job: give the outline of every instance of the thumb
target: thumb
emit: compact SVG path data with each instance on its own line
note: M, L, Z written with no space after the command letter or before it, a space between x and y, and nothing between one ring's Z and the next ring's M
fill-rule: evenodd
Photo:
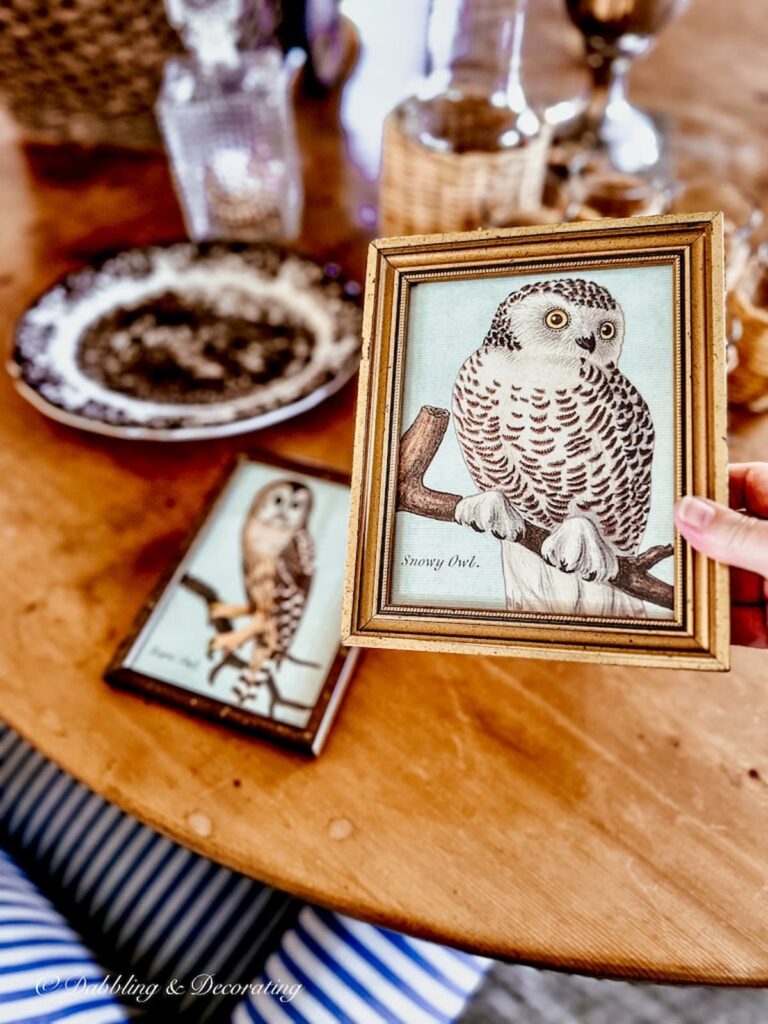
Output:
M732 510L709 500L698 497L684 497L677 505L675 511L675 521L679 530L695 549L720 562L768 577L768 520L761 520Z

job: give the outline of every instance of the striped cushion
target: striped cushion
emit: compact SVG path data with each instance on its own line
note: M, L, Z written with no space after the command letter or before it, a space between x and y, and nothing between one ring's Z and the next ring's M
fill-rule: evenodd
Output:
M301 911L296 925L287 932L278 950L269 957L264 973L233 1015L233 1024L288 1024L293 1021L303 1024L446 1024L457 1019L490 965L490 961L365 924L330 912L307 906Z
M105 971L96 962L79 937L6 852L0 850L0 1024L42 1024L46 1022L71 1021L77 1024L120 1024L129 1020L131 1015L107 992L93 991L104 981ZM74 979L77 987L65 988L61 982L68 978Z
M170 842L102 800L46 760L10 730L0 727L0 837L91 944L114 966L113 974L132 972L141 983L166 985L175 977L185 986L186 994L173 1000L161 991L150 1002L159 1019L205 1021L232 1012L233 1024L279 1021L338 1024L431 1024L456 1020L490 962L371 926L328 912L305 906L295 926L286 931L278 949L263 963L299 909L296 900L218 866ZM233 987L228 994L193 994L191 980L202 973Z
M300 906L293 898L204 859L166 839L110 805L49 762L10 729L0 731L0 840L77 928L89 944L120 971L131 971L143 982L165 984L178 978L187 994L174 997L161 992L151 1000L155 1010L164 999L168 1021L189 1012L189 1019L205 1020L224 1003L234 1006L236 995L189 994L190 980L200 973L210 973L222 984L254 978Z

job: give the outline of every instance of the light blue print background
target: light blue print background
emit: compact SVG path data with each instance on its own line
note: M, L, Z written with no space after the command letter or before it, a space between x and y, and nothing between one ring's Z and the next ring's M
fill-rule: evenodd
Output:
M305 482L312 490L314 500L308 528L315 543L317 564L305 611L290 650L296 657L320 663L320 669L283 662L276 678L283 698L313 705L339 649L341 606L349 495L348 487L274 467L245 462L239 467L222 496L216 510L175 575L177 580L185 572L211 585L228 604L246 600L242 574L241 535L243 524L254 495L270 481L287 478ZM214 630L209 623L204 600L177 584L168 591L125 662L136 671L234 705L231 689L241 671L227 665L217 676L213 687L206 677L221 655L209 661L206 651ZM275 707L275 717L303 728L308 720L308 712ZM267 713L267 695L264 691L257 701L248 701L247 709L256 713ZM248 661L251 642L238 651ZM238 618L236 625L244 625L246 620Z
M619 366L647 401L655 428L651 510L642 548L673 542L674 467L674 280L672 266L652 266L550 274L532 274L417 284L411 291L402 404L402 429L407 429L424 403L450 409L453 386L461 364L481 344L498 304L511 292L530 282L577 276L607 287L625 312L625 338ZM402 513L396 519L393 558L392 599L395 604L432 604L438 607L474 607L484 609L504 609L505 601L499 544L496 538L457 526ZM452 422L425 479L428 486L465 496L476 491L462 457ZM661 578L673 582L673 559L668 559L653 570ZM404 565L409 558L433 560L432 566ZM646 605L649 614L659 615L659 609ZM439 569L434 568L436 558L445 560Z

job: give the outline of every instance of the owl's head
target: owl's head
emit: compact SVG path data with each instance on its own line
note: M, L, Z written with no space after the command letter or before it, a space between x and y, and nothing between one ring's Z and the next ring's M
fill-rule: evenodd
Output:
M249 515L249 521L279 529L283 529L291 532L306 527L312 506L312 494L309 488L304 484L293 480L279 479L263 487L255 496Z
M502 346L511 350L542 357L551 356L559 361L580 360L584 359L602 366L616 363L620 355L624 333L624 318L621 308L606 288L584 279L565 278L526 285L509 295L498 307L485 340L485 345Z

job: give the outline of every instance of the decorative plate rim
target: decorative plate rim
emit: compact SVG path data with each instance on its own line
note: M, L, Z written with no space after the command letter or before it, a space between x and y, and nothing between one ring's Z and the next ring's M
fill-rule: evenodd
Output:
M226 421L175 426L153 426L140 423L114 423L73 410L48 398L24 377L24 366L35 366L34 358L21 350L29 317L54 290L88 272L96 274L110 261L129 253L144 255L180 248L203 256L212 250L222 249L236 255L243 252L260 250L275 254L282 264L288 257L313 266L322 273L323 278L338 283L343 290L341 300L358 308L362 327L362 306L360 285L356 280L345 275L334 261L318 259L299 249L268 241L251 243L222 240L198 242L180 238L134 246L119 246L100 251L86 263L78 268L64 272L37 293L27 304L17 319L12 334L6 369L18 394L42 414L57 422L98 435L129 440L182 441L213 439L247 433L272 426L301 414L317 406L344 387L358 370L362 338L333 375L296 399L261 412L251 413ZM182 419L187 405L174 402Z

